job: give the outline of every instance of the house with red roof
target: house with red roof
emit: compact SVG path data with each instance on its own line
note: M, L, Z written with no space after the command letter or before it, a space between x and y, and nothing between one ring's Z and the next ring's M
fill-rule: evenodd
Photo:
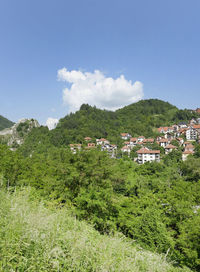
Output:
M162 138L158 141L157 142L160 146L165 148L170 142L169 140L165 138Z
M89 137L85 137L84 140L86 141L90 141L93 140Z
M70 144L69 147L70 145L70 149L74 155L75 153L76 155L77 151L80 151L82 146L81 144Z
M183 150L188 151L194 151L195 148L193 144L189 143L185 145L185 149Z
M128 133L122 133L120 134L122 139L127 140L131 138L132 136Z
M193 155L194 153L194 151L184 151L182 154L182 160L185 161L189 155Z
M144 142L142 141L146 138L143 136L139 136L138 138L138 142Z
M151 150L145 147L143 147L137 151L136 152L138 156L137 161L140 164L144 164L146 162L151 162L155 161L156 162L160 162L160 150Z
M123 146L121 149L122 153L128 153L128 157L130 155L131 149L129 146Z
M171 133L175 130L174 129L173 127L160 127L156 130L160 133L164 133L162 134Z
M177 148L177 147L171 144L168 144L165 148L165 154L168 154L174 150L178 149Z
M84 148L87 149L92 149L96 147L95 143L88 143L88 145Z
M143 144L149 144L147 143L152 144L154 143L154 139L152 138L148 138L143 140Z
M133 137L131 138L130 139L130 145L132 146L136 146L137 142L138 142L138 138L137 137Z
M104 145L108 144L109 146L110 143L107 139L103 138L99 139L96 139L96 144L99 145Z

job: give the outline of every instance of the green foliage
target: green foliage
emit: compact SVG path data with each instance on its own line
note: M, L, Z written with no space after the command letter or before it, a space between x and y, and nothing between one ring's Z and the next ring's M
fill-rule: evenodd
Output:
M6 128L9 128L14 125L14 123L6 118L0 115L0 130L2 130Z
M173 119L175 122L178 121L186 121L190 120L194 118L198 118L199 116L199 114L195 112L191 112L190 110L184 109L185 110L180 110L176 112L173 118Z
M14 191L16 187L29 186L35 188L37 195L57 206L58 205L71 207L77 218L88 221L101 233L112 233L118 230L146 249L165 254L168 252L168 258L177 262L182 265L187 265L198 271L199 267L198 245L193 240L193 235L198 235L198 230L193 224L200 215L193 210L200 205L200 198L199 159L192 158L183 163L179 159L179 153L174 151L167 155L163 163L147 163L143 165L138 165L129 159L110 159L106 153L95 150L73 154L68 149L52 147L50 143L44 139L42 144L38 143L37 134L39 130L35 128L35 151L28 157L24 157L23 145L18 152L12 152L6 146L0 145L0 187ZM190 223L190 234L187 235L187 227ZM48 135L49 131L45 128L40 128Z
M186 179L186 180L195 181L197 181L196 182L200 180L200 158L195 159L195 158L191 156L192 157L188 158L185 162L184 161L181 168Z
M132 241L117 233L111 236L105 236L101 235L90 226L84 222L80 222L72 216L66 207L52 207L51 202L40 201L36 191L29 188L22 191L16 191L12 194L0 191L0 271L50 271L54 272L61 271L86 272L90 271L137 272L189 272L190 270L186 268L173 267L170 263L166 261L166 256L154 254L137 247Z
M43 142L44 138L48 138L48 143L55 146L66 146L72 143L84 143L84 137L89 136L94 141L98 138L106 138L119 147L122 147L123 141L120 136L120 133L124 132L128 132L133 136L139 136L152 137L157 135L157 131L156 128L166 125L171 125L175 122L182 121L182 111L177 109L176 107L166 102L156 99L150 99L148 100L143 100L125 107L114 112L103 110L84 104L80 107L80 110L75 113L71 113L60 120L58 126L53 130L48 132L43 129L38 128L36 131L34 130L29 134L23 148L25 153L32 147L37 148L39 142ZM185 117L187 121L195 114L191 115L187 110L183 111L187 113Z

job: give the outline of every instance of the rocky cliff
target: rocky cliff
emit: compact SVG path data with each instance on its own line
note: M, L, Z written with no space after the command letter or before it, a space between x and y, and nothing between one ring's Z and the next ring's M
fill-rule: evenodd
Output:
M24 142L24 139L32 129L40 126L37 120L33 119L22 119L20 120L10 128L7 128L1 131L0 132L0 142L6 143L9 146L14 150L15 149Z

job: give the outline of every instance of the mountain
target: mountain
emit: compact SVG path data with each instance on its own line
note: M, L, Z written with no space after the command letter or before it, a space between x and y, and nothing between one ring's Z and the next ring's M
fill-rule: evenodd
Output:
M6 128L9 128L14 125L14 123L6 118L0 115L0 131Z
M26 138L25 143L23 147L29 155L31 150L36 148L43 149L52 146L66 146L72 143L82 143L85 137L90 136L95 142L95 139L103 137L120 146L123 143L119 133L128 132L133 136L138 136L142 135L146 137L156 136L157 132L156 128L162 126L166 126L183 121L187 121L197 116L197 114L188 110L181 110L167 102L156 99L150 99L146 100L142 100L127 106L114 112L112 111L98 109L87 104L83 104L78 112L71 113L60 120L56 128L50 131L49 131L47 127L41 127L33 129Z
M192 118L195 114L185 110L181 111L176 107L167 102L156 99L151 99L147 100L142 100L125 107L114 112L105 110L101 110L83 103L79 111L70 114L61 119L56 129L51 132L51 137L55 144L66 145L73 142L83 142L84 137L88 136L94 139L103 137L118 144L120 141L119 133L128 132L134 136L144 135L145 137L156 136L155 128L165 125L170 125L183 119L188 120Z

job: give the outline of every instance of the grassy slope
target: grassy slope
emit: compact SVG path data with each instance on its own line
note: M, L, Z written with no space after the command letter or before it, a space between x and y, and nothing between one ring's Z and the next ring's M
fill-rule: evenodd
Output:
M0 115L0 130L3 130L4 128L8 128L14 125L15 124L11 121Z
M37 201L33 191L26 190L12 194L0 192L0 271L88 271L124 271L141 272L146 271L151 272L158 271L166 272L191 271L188 269L175 268L165 260L164 256L154 254L143 250L139 248L119 234L114 236L102 236L90 226L83 222L80 222L71 216L66 208L59 209L51 208L45 208L42 202Z

